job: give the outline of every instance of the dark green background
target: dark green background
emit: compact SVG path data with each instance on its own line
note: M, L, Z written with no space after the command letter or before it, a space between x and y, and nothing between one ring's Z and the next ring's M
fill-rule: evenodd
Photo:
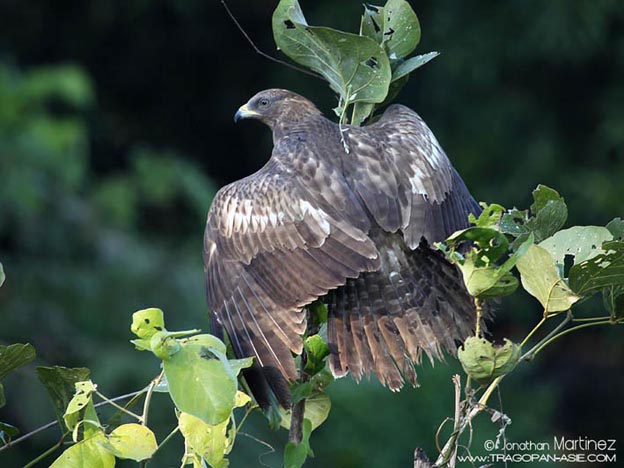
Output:
M122 0L74 1L0 0L0 257L8 276L0 292L0 344L31 341L38 351L37 365L88 366L101 391L110 397L143 387L158 370L157 359L131 349L130 313L149 305L164 308L169 329L207 328L201 259L203 222L216 188L249 174L265 163L272 147L268 130L255 122L233 125L233 114L252 94L266 87L286 87L312 98L329 116L336 101L325 83L263 59L252 50L215 0ZM418 52L439 51L443 54L415 74L397 100L415 109L428 122L477 199L526 207L532 190L539 182L558 188L570 206L569 224L605 224L624 213L624 8L618 0L447 1L412 2L422 24L423 36ZM554 436L624 439L621 421L624 385L622 331L607 328L583 331L556 344L530 365L524 365L500 387L503 407L513 421L506 432L509 441L551 441ZM435 454L434 434L440 422L452 414L451 374L459 369L451 357L447 362L421 368L421 387L394 394L372 382L356 386L349 377L337 382L330 391L334 405L327 423L312 436L315 457L309 467L409 467L415 446ZM26 432L54 418L52 410L31 365L5 380L8 405L0 411L0 420L14 423ZM279 453L258 457L269 448L241 434L232 454L232 467L279 466L286 432L270 433L259 414L242 431L271 445ZM492 336L521 339L540 316L539 304L523 295L500 305ZM276 1L230 1L231 8L262 50L275 54L269 20ZM359 1L301 1L310 22L356 31L362 7ZM0 466L20 466L55 442L57 434L54 428L1 455ZM153 421L160 440L175 423L166 395L155 397ZM495 436L498 429L483 416L475 429L474 454L485 454L481 441ZM150 465L156 467L179 466L182 445L180 437Z

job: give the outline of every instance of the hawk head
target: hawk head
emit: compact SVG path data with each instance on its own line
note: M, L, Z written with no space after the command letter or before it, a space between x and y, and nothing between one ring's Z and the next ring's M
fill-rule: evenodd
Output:
M282 89L270 89L259 92L237 111L234 118L235 123L241 119L251 118L259 120L274 129L280 126L285 122L295 122L303 120L312 115L318 115L321 113L312 102L302 96L290 91Z

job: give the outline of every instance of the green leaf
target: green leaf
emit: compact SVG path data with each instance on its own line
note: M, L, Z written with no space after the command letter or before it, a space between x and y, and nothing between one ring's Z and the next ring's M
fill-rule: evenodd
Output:
M311 423L308 419L304 419L302 431L302 440L300 444L296 444L292 442L287 442L284 453L284 468L301 468L311 451L309 443L310 435L312 431L312 427Z
M102 445L118 458L133 460L137 462L151 458L158 446L156 439L152 431L148 428L142 425L134 423L128 423L120 426L113 430L108 437L108 441Z
M0 263L0 287L2 286L4 282L6 277L5 274L2 263Z
M320 335L316 334L305 339L304 344L304 348L306 352L306 361L304 369L309 375L313 375L319 372L325 368L325 359L330 353L329 347L323 340Z
M522 285L527 292L539 300L546 312L556 312L568 310L580 297L573 293L561 276L556 266L555 261L549 252L542 247L535 245L531 245L526 252L518 261L516 266L521 275Z
M502 233L511 235L515 237L523 235L528 235L531 231L524 225L528 220L528 212L525 210L521 211L514 208L503 214L499 223L499 228Z
M150 340L155 333L165 331L164 317L163 310L156 308L149 308L135 312L132 317L131 331L142 340Z
M54 462L49 468L113 468L115 465L115 456L107 450L103 446L107 441L103 431L99 431L96 435L80 442L70 447L58 458Z
M572 266L569 273L569 278L570 286L578 295L590 295L604 288L624 286L624 241L609 241L602 244L603 251L594 257Z
M354 104L350 123L355 126L359 126L371 115L376 105L372 103L359 102Z
M408 75L416 69L421 67L441 54L435 51L424 54L415 56L408 59L399 64L393 71L391 81L394 82Z
M548 203L554 201L563 201L563 199L556 190L544 185L540 184L532 193L533 199L534 201L530 208L532 214L536 215L540 211L545 208Z
M458 265L462 273L465 285L472 296L481 298L498 297L510 294L518 287L518 281L510 272L516 263L533 243L533 236L529 235L521 246L500 265L500 261L508 250L508 242L506 237L495 229L478 226L454 233L446 242L451 246L451 251L444 251L448 259ZM457 253L465 243L474 246L464 255ZM487 214L481 221L485 224L491 221Z
M35 348L30 344L13 344L8 346L0 345L0 380L4 379L7 375L22 366L27 364L36 358Z
M567 207L562 197L555 190L540 184L533 192L534 203L531 206L531 211L535 217L529 219L525 225L534 233L536 241L539 242L549 237L558 231L565 223L568 214Z
M85 368L69 368L57 366L51 367L36 367L37 375L40 381L45 387L50 398L56 415L60 425L63 426L63 416L67 407L75 392L75 384L78 382L88 380L90 375L89 369Z
M502 217L506 209L502 206L497 204L482 204L483 210L478 218L475 218L471 213L469 216L469 221L477 227L496 228Z
M384 7L380 7L364 4L365 11L362 17L360 29L361 35L368 37L383 46L391 62L398 62L412 53L420 41L421 33L419 21L415 13L407 1L403 0L388 0Z
M99 418L92 399L87 403L84 413L82 421L83 429L83 440L94 436L98 434L103 428L100 423ZM74 431L74 440L77 440L77 428Z
M235 407L237 408L242 407L246 405L251 402L251 397L245 393L239 390L236 394L235 401Z
M574 227L560 231L540 243L539 246L547 250L556 262L558 266L563 267L565 256L570 255L574 257L574 262L579 263L593 257L602 252L601 246L604 241L612 240L613 236L607 228L598 226L574 226Z
M624 220L618 217L619 218L615 218L608 223L606 227L611 233L613 236L614 240L624 240Z
M0 382L0 408L4 407L6 403L6 400L4 392L4 388L2 384Z
M218 468L227 467L229 463L224 457L231 452L233 439L227 436L227 431L230 420L228 419L216 425L210 425L195 416L182 412L179 418L179 426L188 446L197 454L204 458L209 465L213 468Z
M326 393L319 393L308 398L305 403L305 409L304 418L310 421L311 425L311 431L313 431L321 425L328 417L331 407L331 401L329 397ZM280 407L280 413L282 417L280 424L286 429L290 429L292 410L287 411Z
M225 344L220 339L213 335L209 334L199 334L191 337L180 340L180 343L190 349L193 349L199 352L203 348L212 348L217 350L224 354L227 352L227 348Z
M180 350L180 344L178 340L171 336L170 332L162 331L153 334L150 339L150 349L155 355L164 361L168 360Z
M328 321L328 310L327 305L318 300L308 306L310 313L310 321L311 325L315 327L319 327Z
M97 387L89 380L86 381L78 382L74 385L76 390L65 411L63 418L67 427L70 431L75 429L79 419L79 413L86 408L88 404L92 401L92 393L95 392Z
M16 436L20 434L19 429L7 423L0 422L0 441L6 444L12 440ZM0 384L0 393L2 386Z
M520 356L521 350L519 346L507 339L504 340L504 344L500 346L495 345L483 338L473 337L468 338L458 351L458 357L467 375L483 384L488 383L500 376L508 373L514 368L518 361Z
M331 88L339 95L344 106L359 102L378 103L383 101L388 91L391 75L390 64L383 48L371 38L338 31L330 28L308 26L297 0L281 0L274 13L272 22L274 38L279 49L294 61L322 75L329 83Z
M309 398L323 392L334 380L333 374L326 367L324 369L312 376L308 382L297 382L292 384L290 388L292 396L293 405L304 398Z
M237 380L231 369L226 368L221 360L202 357L199 352L191 347L182 345L178 352L163 362L164 371L168 381L170 394L175 404L180 411L188 413L201 419L208 424L214 425L222 422L229 418L234 407L237 390Z

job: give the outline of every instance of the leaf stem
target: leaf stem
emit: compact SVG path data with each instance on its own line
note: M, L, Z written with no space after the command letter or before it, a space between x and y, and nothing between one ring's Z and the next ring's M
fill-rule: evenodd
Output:
M180 429L177 425L163 440L157 447L153 454L151 458L153 458L164 445L167 444Z
M605 325L616 325L624 323L624 318L616 321L609 319L607 320L599 321L595 321L579 325L569 328L554 335L548 339L544 340L533 352L532 356L529 357L532 358L540 352L544 348L561 337L578 330L594 326Z
M549 340L565 327L573 318L572 311L568 310L565 318L543 339L532 348L520 357L519 361L530 360L534 358L535 352L541 345Z
M143 412L141 418L141 424L147 428L147 424L152 395L155 387L160 381L164 374L163 370L159 375L151 381L149 385L147 390L143 407ZM140 467L145 468L150 460L147 459L140 462Z
M542 318L538 323L529 333L520 344L520 347L524 346L530 339L546 321L548 317L545 312Z

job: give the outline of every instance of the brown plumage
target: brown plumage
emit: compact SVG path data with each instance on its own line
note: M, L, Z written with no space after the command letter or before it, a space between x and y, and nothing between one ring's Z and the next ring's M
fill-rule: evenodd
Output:
M259 93L237 112L237 118L258 118L273 130L274 148L271 158L259 172L220 189L211 206L205 231L204 256L208 300L213 334L226 330L236 356L254 356L257 364L244 375L260 406L267 408L276 398L284 407L289 405L287 382L298 378L293 355L301 353L306 321L304 307L320 297L328 306L328 341L335 351L330 358L331 371L338 377L350 372L356 380L372 373L393 390L401 389L405 381L417 384L414 365L419 363L423 352L431 359L442 357L442 349L454 354L458 342L471 333L474 319L472 300L465 289L459 271L428 245L444 239L454 231L467 227L467 214L481 211L427 126L414 111L400 105L390 106L376 123L363 127L347 127L343 135L350 152L345 152L339 126L324 117L310 101L290 91L273 89Z

